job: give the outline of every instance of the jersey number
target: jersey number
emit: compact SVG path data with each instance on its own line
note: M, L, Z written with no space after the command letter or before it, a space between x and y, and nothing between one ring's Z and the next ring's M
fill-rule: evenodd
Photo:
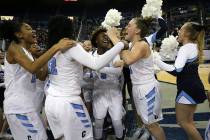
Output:
M56 75L57 75L56 63L56 59L54 56L48 63L48 70L49 74Z

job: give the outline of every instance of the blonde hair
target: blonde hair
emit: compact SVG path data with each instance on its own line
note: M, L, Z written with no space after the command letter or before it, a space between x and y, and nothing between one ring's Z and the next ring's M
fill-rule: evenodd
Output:
M197 43L198 47L198 62L201 63L203 62L203 51L205 43L205 39L204 41L205 35L205 28L204 26L199 24L200 23L192 22L188 22L186 27L186 31L187 31L189 35L188 38L192 41L196 43Z

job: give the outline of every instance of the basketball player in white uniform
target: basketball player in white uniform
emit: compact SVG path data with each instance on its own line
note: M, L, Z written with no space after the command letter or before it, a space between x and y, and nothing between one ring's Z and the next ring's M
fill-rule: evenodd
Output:
M130 65L131 77L131 78L133 86L132 92L133 90L133 96L138 115L140 116L143 122L150 132L154 137L157 140L165 140L165 135L163 130L158 124L158 120L159 122L162 118L161 104L161 99L158 86L158 83L155 78L154 75L153 58L151 54L151 50L149 45L145 39L144 38L148 33L148 21L138 18L134 18L128 23L127 27L126 34L127 32L126 39L132 42L132 46L130 51L123 51L121 54L121 58L124 60L125 64Z
M93 140L92 127L91 121L89 115L85 106L80 96L81 92L81 84L83 72L82 71L82 65L90 68L96 70L100 69L113 59L124 47L124 44L116 39L115 42L115 46L99 58L96 58L84 50L82 46L78 44L73 48L68 50L64 53L58 53L53 57L49 63L49 72L50 72L47 91L48 95L45 104L45 108L47 117L53 134L56 139L71 140ZM56 42L59 38L64 37L72 37L72 29L73 29L71 21L67 17L61 16L57 16L52 18L49 22L49 43Z
M15 140L47 140L47 136L35 104L34 104L33 100L36 96L36 76L41 79L45 78L46 73L40 70L54 54L61 49L65 49L71 47L72 42L68 39L63 40L57 44L52 47L49 51L41 57L35 61L29 51L30 46L34 43L35 39L33 35L31 27L25 23L19 23L12 21L5 21L2 25L2 33L4 37L9 45L6 46L5 69L5 84L6 88L5 93L4 108L4 112L8 121L12 134Z
M98 77L94 81L93 102L93 113L95 120L95 129L94 127L95 134L95 138L98 139L102 139L103 125L105 116L106 118L107 112L108 112L112 120L112 123L114 127L116 138L117 139L122 139L124 127L122 123L122 118L123 112L122 114L123 109L122 102L121 81L123 80L122 77L122 67L118 67L118 68L113 67L114 62L120 60L119 56L118 56L110 63L108 65L97 72ZM97 51L94 55L96 57L98 57Z

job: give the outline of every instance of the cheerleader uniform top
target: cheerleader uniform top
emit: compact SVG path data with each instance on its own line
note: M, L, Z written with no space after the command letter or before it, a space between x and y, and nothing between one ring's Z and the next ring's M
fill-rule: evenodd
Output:
M186 104L196 104L203 103L207 98L206 96L204 87L201 80L199 76L198 69L199 64L198 61L198 51L197 44L193 43L188 43L183 46L182 46L178 52L178 54L174 65L170 65L165 63L160 60L155 60L155 63L162 69L177 77L177 92L176 101L177 103Z

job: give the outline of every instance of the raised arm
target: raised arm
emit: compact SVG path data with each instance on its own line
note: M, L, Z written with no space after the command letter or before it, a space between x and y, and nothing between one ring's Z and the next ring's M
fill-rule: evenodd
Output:
M105 53L99 57L95 57L84 50L82 46L78 44L76 45L78 46L71 48L66 54L65 52L66 57L69 57L75 60L85 66L94 70L98 70L105 66L107 64L118 54L119 54L124 47L124 44L121 42L117 42L115 46Z
M154 60L155 64L156 64L160 67L159 68L168 72L175 76L181 72L187 61L189 57L189 51L185 48L180 48L179 52L178 53L177 57L175 61L175 64L173 65L168 64L164 62L159 59L155 59L155 62Z
M134 63L139 60L139 59L144 58L148 55L148 50L150 50L147 43L143 41L139 42L136 42L132 48L131 51L127 50L122 51L121 55L121 59L125 62L126 65L130 65Z
M166 33L167 29L167 25L165 21L162 17L158 17L158 20L157 18L160 28L160 29L154 33L153 33L146 37L147 40L150 45L151 47L154 42L155 44L155 41L159 39Z
M12 58L14 62L19 64L23 67L28 71L31 73L35 74L38 70L42 68L55 53L60 50L65 49L72 47L75 42L72 41L68 39L63 39L59 41L60 42L56 44L52 47L45 53L44 54L34 61L33 61L30 59L28 57L24 52L20 46L14 43L12 43L8 50L7 55L7 59Z

